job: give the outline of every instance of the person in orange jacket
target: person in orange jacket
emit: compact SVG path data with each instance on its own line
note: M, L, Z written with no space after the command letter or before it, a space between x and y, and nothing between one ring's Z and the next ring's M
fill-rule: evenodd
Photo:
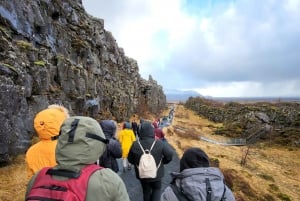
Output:
M69 113L67 109L63 106L54 104L55 105L49 105L48 108L43 110L36 114L34 118L34 128L38 136L40 141L33 145L27 150L26 154L25 159L27 166L27 175L29 179L38 171L44 167L51 167L56 165L55 152L57 141L59 134L60 128L64 120L69 117Z
M131 169L131 165L129 163L127 159L129 151L131 147L131 146L136 139L136 138L132 129L131 130L131 125L129 122L125 122L124 125L123 129L121 130L119 134L118 139L120 141L122 149L123 168L123 172L125 172L126 169L130 170Z

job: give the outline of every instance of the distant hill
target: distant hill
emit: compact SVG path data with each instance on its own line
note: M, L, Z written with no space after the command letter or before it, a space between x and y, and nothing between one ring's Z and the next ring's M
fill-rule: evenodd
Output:
M192 96L193 97L202 96L201 94L195 91L191 90L185 91L173 89L165 89L164 92L166 96L167 102L185 102L188 98Z

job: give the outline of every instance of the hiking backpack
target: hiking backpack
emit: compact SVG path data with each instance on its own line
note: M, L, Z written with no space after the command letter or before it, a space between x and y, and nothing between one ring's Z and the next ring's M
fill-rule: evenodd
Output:
M174 181L170 184L170 186L178 200L181 201L190 201L190 199L184 194L185 193L179 190ZM206 188L206 201L212 201L212 197L211 199L212 193L212 189L211 184L208 178L205 178ZM226 188L224 183L224 188L222 196L220 201L226 201L226 197L225 196Z
M66 170L58 170L47 167L42 169L38 174L31 189L30 190L26 198L26 201L58 201L84 201L86 198L88 183L90 176L96 171L103 168L97 165L93 164L92 165L88 165L81 170L81 173L77 173L72 171ZM56 180L50 175L53 175L69 177L71 179L65 180Z
M154 158L152 154L151 155L151 151L154 146L156 142L156 139L152 144L150 150L148 149L144 149L142 145L140 144L139 140L137 140L143 152L143 153L140 159L138 167L139 175L140 178L156 178L158 168L160 167L161 161L160 161L158 166L156 166L156 163Z

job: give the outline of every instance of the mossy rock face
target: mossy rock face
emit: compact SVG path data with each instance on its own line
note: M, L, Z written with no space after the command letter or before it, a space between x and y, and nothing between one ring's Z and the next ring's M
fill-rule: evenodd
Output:
M216 134L224 135L232 137L243 137L248 138L252 136L255 140L267 140L271 135L273 139L278 137L278 140L273 141L280 144L290 145L299 144L300 140L299 134L295 135L290 129L290 127L299 128L300 124L300 103L270 103L266 102L247 104L243 104L232 102L225 104L217 103L215 101L197 97L196 98L190 97L185 104L185 107L194 111L199 115L218 123L223 123L224 127L216 129ZM281 133L281 135L275 134L277 133Z
M146 111L158 114L167 106L166 97L161 86L153 78L146 80L140 76L138 62L128 57L118 45L112 34L104 29L104 20L95 18L87 14L83 8L81 0L69 1L62 3L58 0L26 1L9 0L1 2L1 9L7 12L5 17L0 19L0 50L1 54L0 69L0 81L1 85L0 96L1 112L6 115L0 115L2 125L0 129L0 142L5 143L0 151L0 161L6 161L10 157L1 157L2 152L9 152L8 156L26 152L29 145L28 141L34 131L32 124L32 119L37 112L45 108L50 104L61 104L67 107L73 115L87 115L86 101L85 94L89 93L102 107L94 113L99 117L104 114L111 118L127 119L134 114L141 116L147 115ZM142 93L141 88L147 89L147 94ZM117 97L112 100L112 96Z

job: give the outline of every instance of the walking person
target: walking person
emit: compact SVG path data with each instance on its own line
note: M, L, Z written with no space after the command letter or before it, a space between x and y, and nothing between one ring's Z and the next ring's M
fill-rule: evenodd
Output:
M140 181L143 191L143 201L157 201L160 199L162 182L162 178L164 175L164 164L168 163L172 160L173 152L171 148L168 144L164 144L161 140L155 140L154 135L154 128L151 122L144 121L140 126L139 136L139 140L134 142L130 150L128 155L128 159L130 163L134 164L136 177ZM157 169L157 173L155 178L141 178L139 174L139 170L138 170L140 159L144 152L143 151L140 146L142 146L144 150L148 149L155 160Z
M171 183L164 191L161 196L160 201L201 201L205 200L216 201L235 201L234 195L224 182L224 177L219 168L214 167L210 167L209 163L209 159L207 155L204 151L199 148L188 148L184 153L180 161L180 172L178 173L175 172L171 173L173 179Z
M121 144L122 150L123 168L123 172L125 172L127 168L127 170L131 170L131 165L128 161L128 158L127 160L129 150L133 143L136 139L136 138L129 122L124 122L124 124L123 128L120 132L118 138L118 139Z
M131 123L131 126L136 138L138 137L138 125L135 119L133 119Z
M153 122L154 130L155 134L155 138L160 140L165 141L165 136L163 131L161 127L160 129L158 125L160 125L156 122Z
M60 129L60 134L56 148L56 157L57 165L53 168L43 168L39 173L35 174L29 182L26 189L25 200L73 200L98 201L129 201L129 197L125 185L120 177L115 172L108 168L102 168L95 164L94 163L101 157L105 150L108 142L98 122L94 118L79 116L74 116L65 120Z
M115 138L117 130L116 122L112 120L100 120L100 125L107 140L108 138L109 142L106 147L106 149L102 156L100 157L99 161L99 165L103 167L112 169L113 171L118 172L119 170L118 164L116 159L121 158L122 156L122 151L120 142Z
M44 167L52 167L56 165L55 153L55 149L57 144L57 140L59 133L60 127L65 119L69 117L69 113L67 109L60 105L53 104L48 106L48 108L43 110L36 114L34 118L34 128L39 138L39 142L33 145L27 150L26 154L25 159L27 166L27 177L29 178L35 174L38 171Z

